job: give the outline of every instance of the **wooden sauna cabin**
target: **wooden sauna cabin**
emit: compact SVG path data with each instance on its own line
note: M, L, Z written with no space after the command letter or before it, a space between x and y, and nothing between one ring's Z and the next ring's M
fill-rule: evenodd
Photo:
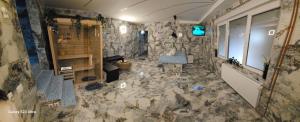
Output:
M53 63L54 67L54 71L56 75L63 75L65 80L70 79L77 83L83 82L82 78L92 76L92 77L96 76L98 82L103 80L103 53L102 30L102 26L100 22L93 20L81 20L79 29L74 23L74 20L63 18L56 18L57 24L56 28L52 27L53 26L48 26L48 31Z

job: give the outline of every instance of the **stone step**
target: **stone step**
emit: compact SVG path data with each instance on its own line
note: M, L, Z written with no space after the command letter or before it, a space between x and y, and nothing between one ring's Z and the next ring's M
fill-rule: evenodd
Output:
M48 87L46 93L47 98L47 102L60 100L62 99L62 95L63 85L64 80L63 76L59 75L57 76L53 76L51 80L51 82Z
M63 93L61 103L62 101L62 106L64 107L75 106L76 104L76 99L75 94L74 85L72 80L65 80L63 83Z
M38 94L43 96L46 95L46 91L50 83L53 76L53 71L51 70L42 70L39 74L37 78L36 77L37 91Z
M41 68L39 64L34 64L36 65L32 65L31 69L32 71L32 75L34 79L37 79L39 74L41 73Z

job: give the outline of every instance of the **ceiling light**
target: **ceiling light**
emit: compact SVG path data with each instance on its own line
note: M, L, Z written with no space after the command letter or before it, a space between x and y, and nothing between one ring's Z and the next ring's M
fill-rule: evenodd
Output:
M124 8L119 11L123 12L126 11L128 8Z
M121 16L120 19L126 21L130 21L131 22L136 20L137 19L131 16L123 15L125 16Z
M123 34L127 33L127 27L124 25L122 25L118 28L120 29L120 33Z
M145 34L145 31L143 30L141 30L141 34Z

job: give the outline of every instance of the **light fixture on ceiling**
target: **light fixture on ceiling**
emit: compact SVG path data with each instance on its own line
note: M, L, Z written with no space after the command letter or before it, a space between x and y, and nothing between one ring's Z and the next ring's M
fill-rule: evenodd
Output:
M136 18L131 16L125 15L121 16L120 19L124 21L128 21L131 22L136 21Z
M124 8L119 11L123 12L126 11L128 8Z
M144 30L140 30L142 31L140 32L142 35L146 33L145 32Z
M120 29L120 33L123 34L127 33L127 26L126 25L122 25L118 28Z

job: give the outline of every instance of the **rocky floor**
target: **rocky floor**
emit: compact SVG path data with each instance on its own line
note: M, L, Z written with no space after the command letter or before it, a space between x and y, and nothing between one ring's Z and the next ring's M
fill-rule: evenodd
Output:
M156 62L150 62L146 60L133 60L132 71L122 72L120 76L120 80L105 84L102 89L93 91L86 91L84 87L87 84L80 84L76 86L77 89L78 105L75 109L76 113L73 120L79 122L87 121L94 122L102 122L164 122L204 122L209 121L213 122L234 121L263 121L250 105L223 81L217 78L214 74L209 71L204 69L200 66L195 64L191 64L184 66L182 75L167 73L163 73L160 67L158 67ZM193 86L203 86L203 89L193 90Z

